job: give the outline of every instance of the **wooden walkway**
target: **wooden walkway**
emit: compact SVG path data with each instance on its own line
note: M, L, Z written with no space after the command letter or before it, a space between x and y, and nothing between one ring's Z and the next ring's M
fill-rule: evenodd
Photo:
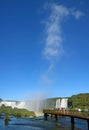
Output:
M44 109L43 111L45 119L47 120L47 117L48 115L55 116L56 120L57 120L59 116L67 116L71 118L71 122L72 124L76 123L74 122L74 118L77 118L82 119L87 121L88 125L88 130L89 130L89 115L81 112L77 112L71 111L72 112L64 111L56 110L52 110Z

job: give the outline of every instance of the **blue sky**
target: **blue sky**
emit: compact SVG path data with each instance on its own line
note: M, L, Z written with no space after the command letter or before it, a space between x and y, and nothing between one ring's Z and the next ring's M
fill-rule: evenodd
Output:
M45 0L4 0L0 2L0 96L2 99L15 100L24 100L28 98L33 94L42 94L48 97L64 97L79 93L84 93L89 92L89 1L87 0Z

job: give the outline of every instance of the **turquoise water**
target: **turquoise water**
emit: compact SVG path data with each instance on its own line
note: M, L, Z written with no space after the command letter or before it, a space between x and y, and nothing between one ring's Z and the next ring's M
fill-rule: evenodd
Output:
M66 117L67 118L62 118L62 117L57 120L59 121L55 121L55 118L48 117L50 118L46 121L45 119L44 121L44 117L34 118L17 118L12 116L11 118L10 116L10 120L7 124L6 122L5 124L4 117L3 115L2 118L0 120L0 130L88 130L87 126L87 122L83 120L77 119L75 119L75 126L71 125L70 120L70 118Z

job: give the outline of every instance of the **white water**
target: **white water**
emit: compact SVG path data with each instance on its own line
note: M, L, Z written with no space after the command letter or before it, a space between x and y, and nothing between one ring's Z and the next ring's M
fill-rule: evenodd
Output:
M56 102L56 109L61 107L61 99L57 99Z
M11 106L12 108L16 108L14 107L19 108L26 108L25 103L26 102L22 102L10 101L1 101L0 104L0 106L4 105L7 106Z
M68 108L68 99L66 98L62 98L64 99L57 99L56 102L56 109L63 109L61 108L66 109Z

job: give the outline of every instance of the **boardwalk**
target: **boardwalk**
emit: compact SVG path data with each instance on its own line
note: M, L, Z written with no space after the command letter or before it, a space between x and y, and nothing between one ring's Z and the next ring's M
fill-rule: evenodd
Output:
M87 121L88 125L88 130L89 130L89 115L84 113L71 111L71 112L66 111L54 110L50 110L46 109L48 110L44 109L43 111L45 119L47 119L48 114L49 115L53 116L51 115L54 115L56 119L57 120L59 116L67 116L71 118L71 123L74 124L74 118L77 118L82 119Z

